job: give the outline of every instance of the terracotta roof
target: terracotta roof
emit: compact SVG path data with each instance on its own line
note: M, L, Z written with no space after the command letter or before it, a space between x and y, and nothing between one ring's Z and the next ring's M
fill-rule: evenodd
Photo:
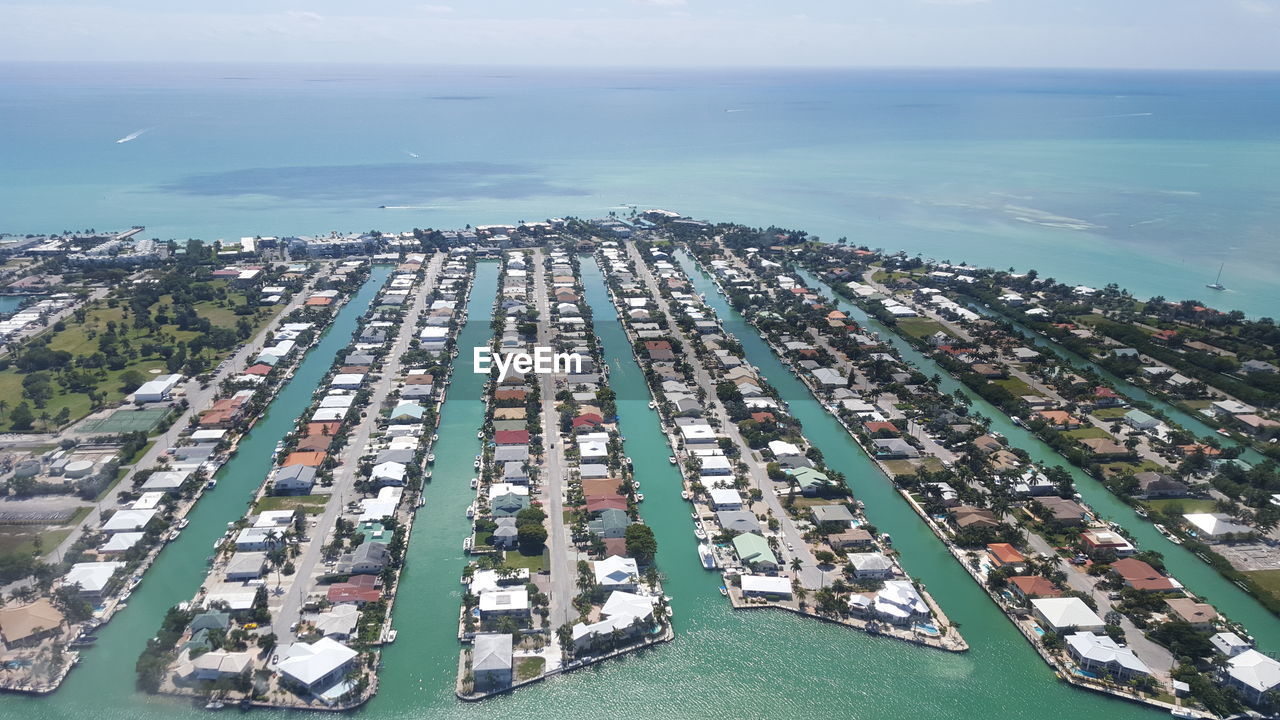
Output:
M1023 596L1028 598L1041 597L1056 597L1061 596L1062 590L1049 580L1041 576L1015 576L1008 579L1009 583L1015 586Z
M326 453L317 451L301 451L294 452L287 456L283 466L298 465L317 467L323 463L326 457Z
M993 543L987 545L987 550L990 555L1002 565L1023 563L1027 558L1009 543Z

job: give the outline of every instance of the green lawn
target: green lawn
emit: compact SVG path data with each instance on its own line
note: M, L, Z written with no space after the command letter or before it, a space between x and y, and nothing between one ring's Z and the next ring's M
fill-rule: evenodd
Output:
M260 499L255 506L254 512L258 512L278 510L292 510L301 509L307 514L317 515L323 513L326 504L331 495L306 495L304 496L267 496Z
M527 657L519 659L517 663L517 681L523 681L532 679L542 674L545 666L545 659L541 657Z
M1112 436L1106 431L1095 426L1088 426L1077 429L1063 432L1064 435L1079 440L1091 438L1110 439Z
M1165 498L1141 501L1147 507L1158 510L1163 513L1171 506L1180 506L1183 513L1210 512L1214 511L1215 502L1211 499L1195 498Z
M991 381L991 382L1004 388L1010 392L1014 397L1019 398L1029 395L1041 395L1037 391L1019 378L1011 377Z
M532 575L543 571L547 569L547 553L544 545L543 551L538 555L526 555L522 552L517 550L504 552L504 565L515 568L527 568Z
M1107 474L1116 474L1128 472L1137 473L1148 471L1153 471L1162 472L1168 469L1150 460L1144 460L1137 463L1124 461L1120 461L1103 464L1100 466Z
M1120 408L1103 408L1095 410L1091 414L1099 419L1110 420L1120 419L1131 410L1128 408Z
M58 527L41 529L39 525L28 526L18 525L10 525L0 526L0 556L4 556L35 553L38 549L43 553L48 553L54 550L91 511L90 507L85 506L77 509L67 522ZM40 546L35 543L38 537Z
M950 336L955 337L953 333L948 332L941 324L928 318L910 317L897 320L897 328L903 332L915 338L920 339L929 337L941 331Z
M1263 571L1252 571L1244 573L1248 577L1264 592L1274 598L1280 598L1280 570L1267 570Z

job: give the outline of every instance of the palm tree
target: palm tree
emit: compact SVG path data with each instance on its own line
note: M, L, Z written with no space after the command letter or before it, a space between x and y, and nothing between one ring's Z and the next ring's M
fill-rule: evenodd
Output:
M802 568L803 564L799 557L793 557L790 564L793 571L798 571Z
M7 410L10 406L10 402L6 399L0 399L0 416L3 416Z

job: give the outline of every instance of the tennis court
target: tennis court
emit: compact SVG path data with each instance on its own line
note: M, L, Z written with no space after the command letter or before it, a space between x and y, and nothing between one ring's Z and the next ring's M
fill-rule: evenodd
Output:
M167 408L147 409L128 409L122 408L117 410L103 419L85 421L78 432L92 434L115 435L124 433L140 431L149 433L156 425L160 423L169 411Z

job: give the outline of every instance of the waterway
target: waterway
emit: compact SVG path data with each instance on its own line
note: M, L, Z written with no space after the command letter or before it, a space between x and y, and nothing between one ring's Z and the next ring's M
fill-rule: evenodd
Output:
M169 719L183 715L189 704L168 698L148 696L135 691L135 662L170 607L191 598L207 572L206 558L212 553L212 541L225 531L227 522L239 519L270 466L275 445L294 427L297 409L309 406L313 392L328 371L338 351L348 346L358 318L364 313L391 271L389 267L374 267L368 280L341 310L318 344L312 349L254 427L240 442L236 456L217 472L217 487L204 495L188 516L190 524L159 556L129 600L127 607L99 632L97 644L83 653L80 666L72 670L62 687L54 695L43 698L14 695L0 696L0 717L39 720L61 718L117 720Z
M597 720L601 716L648 718L782 718L838 716L857 719L923 717L959 720L977 717L1042 719L1048 712L1061 717L1155 718L1150 710L1061 684L978 587L955 562L838 425L785 370L750 328L717 297L708 279L691 272L694 282L708 293L729 330L742 339L751 360L785 394L810 440L822 448L832 466L846 473L872 522L892 535L910 573L925 582L973 647L961 655L920 648L775 610L734 611L718 592L719 576L701 569L677 474L665 461L670 452L647 405L648 392L594 263L582 263L587 295L616 393L627 449L646 497L642 513L659 540L658 561L674 611L675 641L480 703L462 704L452 694L459 648L455 635L467 521L463 512L474 496L468 484L479 442L474 436L483 419L482 378L459 365L443 412L433 477L413 532L394 617L399 639L384 651L380 692L358 715L379 720L479 717L555 717L559 720ZM166 607L189 596L203 573L204 550L239 507L198 507L205 515L184 532L185 551L166 551L161 567L133 596L139 600L107 628L86 667L78 668L60 694L48 699L0 698L0 716L45 719L153 720L205 717L174 703L133 692L133 662ZM480 264L459 346L464 364L472 346L485 344L498 275L495 263ZM235 500L246 498L261 476L251 471L239 484ZM264 468L276 435L271 435L254 466ZM254 711L260 717L286 717L284 712Z
M1036 346L1050 351L1073 366L1092 370L1128 398L1146 403L1158 409L1185 429L1203 439L1213 439L1223 446L1239 446L1237 441L1219 435L1215 429L1188 412L1148 392L1142 388L1116 375L1103 367L1025 326L1005 314L976 302L968 303L974 311L996 320L1007 321L1022 335ZM1266 458L1251 447L1244 446L1241 458L1252 464L1264 462ZM814 276L806 274L807 279Z
M23 302L31 296L25 295L0 295L0 319L8 318L16 312Z
M1013 424L1006 415L950 376L942 367L916 349L890 329L852 303L836 295L830 287L805 270L797 274L811 287L819 289L834 298L838 308L860 324L876 332L893 346L904 360L930 376L937 374L941 379L940 386L943 391L953 393L959 389L970 401L971 410L991 420L991 427L1005 435L1011 444L1027 451L1033 461L1049 465L1060 465L1070 472L1079 492L1087 503L1102 517L1121 524L1144 550L1154 550L1162 554L1168 571L1189 589L1205 599L1230 618L1244 624L1263 649L1280 649L1280 623L1259 603L1185 548L1170 542L1099 482L1068 462L1027 430Z

